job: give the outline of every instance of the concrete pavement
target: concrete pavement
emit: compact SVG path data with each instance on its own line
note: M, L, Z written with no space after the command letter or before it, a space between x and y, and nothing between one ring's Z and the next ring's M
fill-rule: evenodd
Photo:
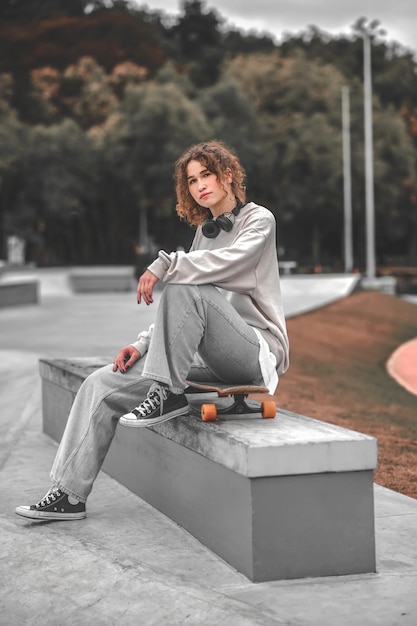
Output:
M133 294L71 295L62 271L48 270L41 273L41 301L39 305L0 310L0 435L0 503L1 551L0 622L11 626L36 624L109 625L179 626L184 625L268 626L285 624L297 626L369 626L416 625L417 618L417 501L375 486L377 558L377 574L253 584L209 551L185 531L103 473L99 477L88 503L88 517L84 521L55 523L27 521L14 515L15 505L36 502L49 487L48 473L56 450L56 444L42 433L40 386L37 365L39 356L71 356L112 355L152 321L155 307L136 307ZM309 295L304 286L300 298L304 307Z

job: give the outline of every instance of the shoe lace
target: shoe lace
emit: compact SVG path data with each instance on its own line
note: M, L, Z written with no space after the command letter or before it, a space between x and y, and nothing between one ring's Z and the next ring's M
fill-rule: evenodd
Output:
M55 490L48 492L35 507L40 508L47 506L56 500L61 496L61 492L59 489L55 489Z
M154 383L149 390L147 398L138 406L135 410L139 416L145 418L152 414L156 409L160 408L160 415L163 411L164 401L166 400L169 392L167 387Z

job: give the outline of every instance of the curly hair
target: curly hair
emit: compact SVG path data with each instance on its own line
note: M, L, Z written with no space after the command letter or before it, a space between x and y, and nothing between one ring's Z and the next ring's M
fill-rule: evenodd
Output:
M209 210L195 202L189 191L187 176L187 168L190 161L197 161L211 172L216 175L220 183L226 184L227 169L231 171L232 175L231 189L236 198L244 204L246 200L245 181L245 172L236 155L223 143L219 141L210 141L193 145L176 161L174 169L174 176L176 187L177 204L176 209L178 216L192 226L196 226L204 222L210 214Z

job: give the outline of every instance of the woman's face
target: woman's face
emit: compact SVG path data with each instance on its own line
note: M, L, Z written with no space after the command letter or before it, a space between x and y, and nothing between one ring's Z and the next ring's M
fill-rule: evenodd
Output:
M217 175L207 169L206 166L195 160L191 160L187 167L187 175L188 187L191 195L197 204L210 210L213 216L216 216L226 212L230 212L234 208L235 202L231 187L232 178L230 171L227 175L225 183L221 183L218 179Z

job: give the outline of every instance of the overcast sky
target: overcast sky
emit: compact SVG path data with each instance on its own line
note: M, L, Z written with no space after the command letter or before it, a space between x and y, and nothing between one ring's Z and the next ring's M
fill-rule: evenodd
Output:
M216 9L227 22L245 30L253 29L262 32L269 32L279 40L284 32L295 33L305 29L308 25L313 24L332 34L352 32L350 27L358 17L364 16L370 19L379 19L387 34L386 39L396 41L417 53L417 0L206 0L205 7ZM179 12L180 0L132 0L139 5L146 5L153 10L159 9L173 15Z

